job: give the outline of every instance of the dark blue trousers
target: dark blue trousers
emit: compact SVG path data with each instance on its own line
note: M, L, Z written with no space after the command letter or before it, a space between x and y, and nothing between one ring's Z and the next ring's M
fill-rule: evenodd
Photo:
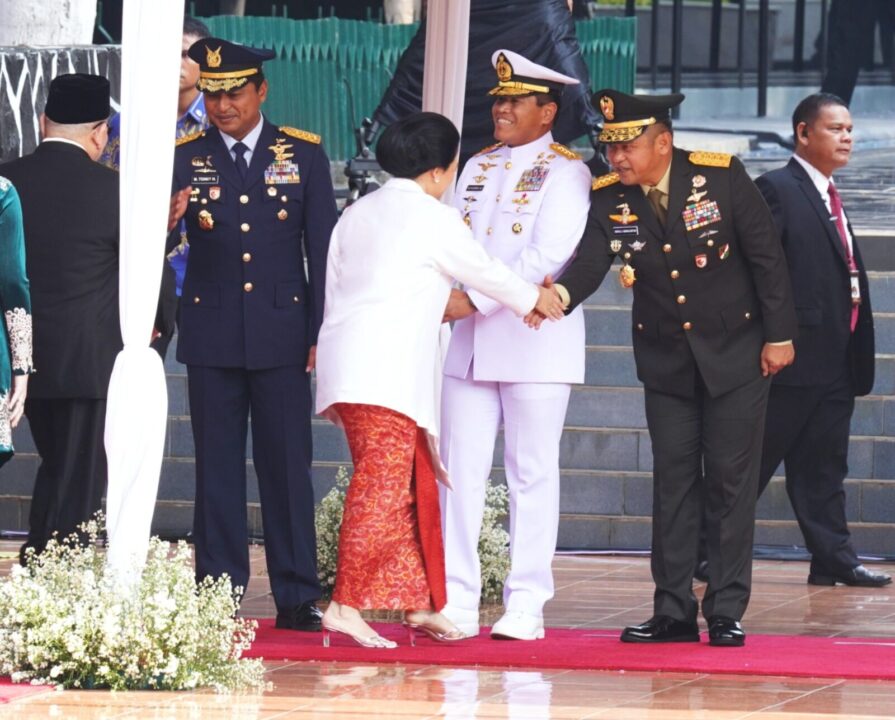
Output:
M286 610L306 601L319 599L321 593L316 571L316 543L314 523L314 500L310 474L312 456L310 380L303 367L291 366L259 370L188 365L190 407L196 451L196 492L194 528L197 579L228 573L234 585L246 589L250 574L247 537L246 452L248 421L251 414L253 457L259 487L267 564L271 588L278 610Z

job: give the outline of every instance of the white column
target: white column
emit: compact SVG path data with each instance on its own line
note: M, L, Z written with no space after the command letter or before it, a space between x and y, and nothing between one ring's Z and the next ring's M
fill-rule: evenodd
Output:
M30 46L49 45L91 45L96 15L96 0L41 0L41 2L24 2L20 0L0 0L0 46L26 45Z

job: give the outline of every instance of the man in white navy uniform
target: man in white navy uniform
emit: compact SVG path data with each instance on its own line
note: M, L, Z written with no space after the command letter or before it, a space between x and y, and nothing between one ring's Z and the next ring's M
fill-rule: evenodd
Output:
M467 634L478 634L481 577L477 549L497 433L502 423L505 440L504 462L510 498L510 540L511 568L504 590L505 615L493 626L492 637L525 640L544 638L542 607L554 594L551 564L555 550L559 515L559 445L572 383L584 382L584 319L580 308L562 320L532 332L508 309L479 293L454 290L446 317L456 320L445 363L442 405L442 453L454 490L441 491L448 605L442 612ZM589 206L590 173L578 155L554 140L551 131L564 87L579 81L534 63L509 50L497 50L491 58L498 77L492 114L496 142L467 161L455 191L455 202L479 242L523 278L540 284L546 275L559 274L573 254L583 232Z

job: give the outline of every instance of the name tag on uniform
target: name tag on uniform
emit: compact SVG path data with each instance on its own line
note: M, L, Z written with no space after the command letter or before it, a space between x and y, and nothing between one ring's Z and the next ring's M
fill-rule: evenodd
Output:
M191 185L217 185L220 183L219 176L216 172L203 174L197 173L192 174L191 179Z
M471 184L466 187L466 191L474 192L478 192L484 189L484 184Z
M639 227L635 225L619 225L612 227L612 231L614 235L627 236L639 236Z

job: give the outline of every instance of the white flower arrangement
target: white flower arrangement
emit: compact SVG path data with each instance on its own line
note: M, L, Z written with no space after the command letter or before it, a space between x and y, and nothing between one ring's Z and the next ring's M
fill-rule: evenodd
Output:
M150 689L173 690L213 687L218 691L264 687L262 661L240 658L254 639L257 623L236 617L238 598L227 577L195 583L191 548L183 542L172 545L153 536L141 582L132 592L123 591L107 575L104 555L98 548L97 540L101 530L101 518L83 524L81 541L74 535L61 541L52 540L39 556L29 551L28 566L14 565L9 576L0 581L0 675L10 675L13 681L60 685L67 688Z
M508 547L509 535L500 523L508 509L508 494L505 486L493 484L489 481L486 493L486 502L478 548L481 566L482 582L481 600L483 604L501 603L503 588L510 566ZM325 597L330 597L334 588L338 558L338 545L346 492L350 479L348 471L343 465L337 471L334 486L318 505L315 511L318 577Z

